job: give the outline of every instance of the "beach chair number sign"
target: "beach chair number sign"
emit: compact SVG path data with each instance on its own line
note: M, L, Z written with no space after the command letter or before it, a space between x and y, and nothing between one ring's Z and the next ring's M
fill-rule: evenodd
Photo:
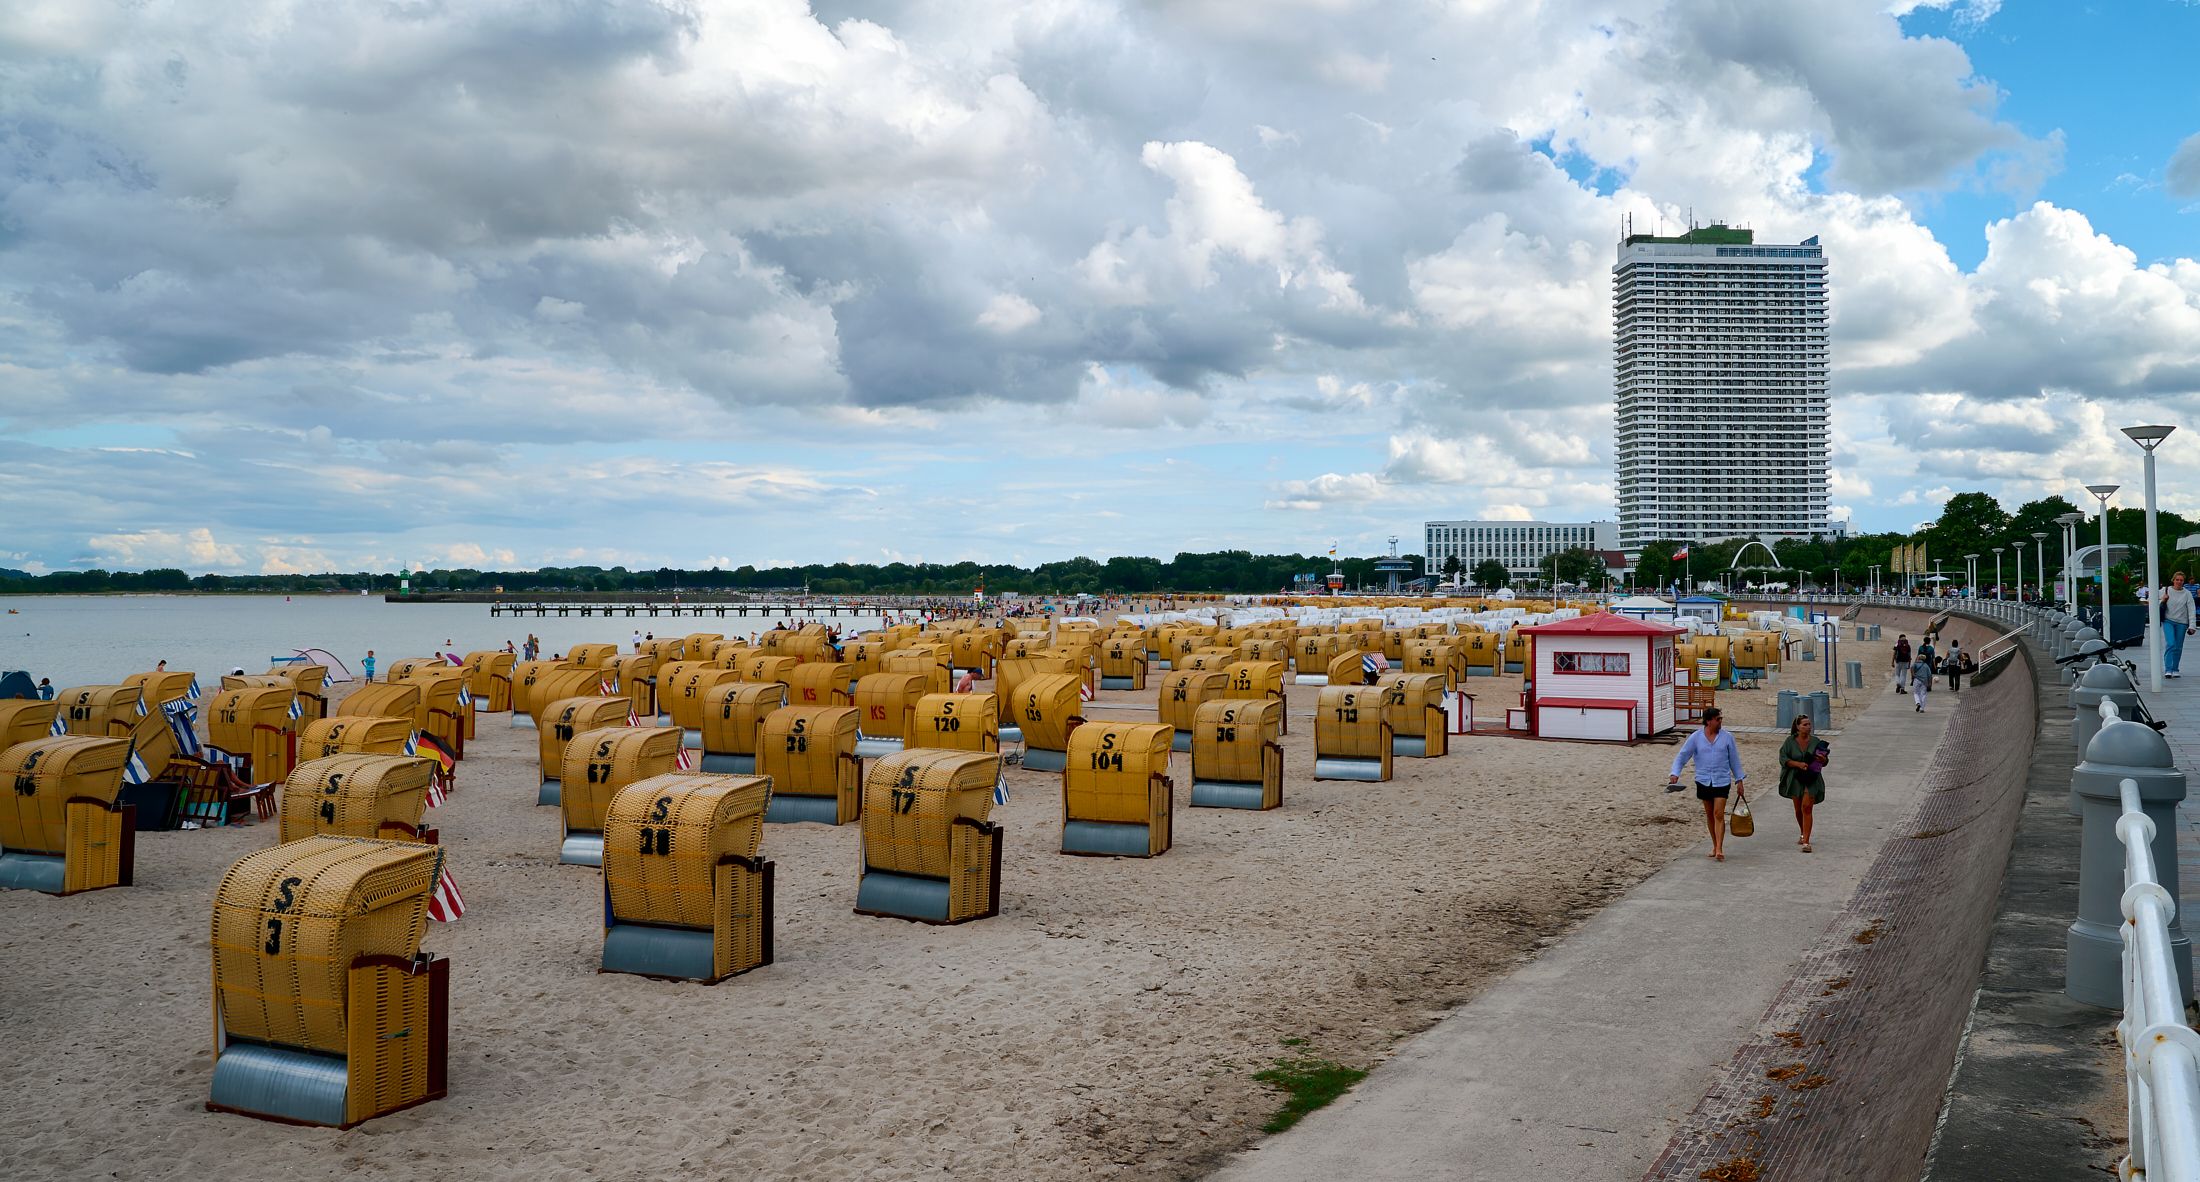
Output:
M639 855L644 856L671 856L673 827L667 825L662 827L643 826L638 828L639 842ZM672 800L671 796L660 796L654 801L649 820L661 823L667 820Z
M807 753L806 718L797 718L793 722L785 741L785 750L790 753Z
M610 761L613 744L610 740L600 741L586 768L587 784L609 784L612 780L615 765Z
M340 772L332 772L327 776L324 786L324 795L333 798L340 792L344 774ZM319 814L324 822L333 824L335 820L335 808L333 799L326 799L319 805ZM288 883L296 880L285 880L286 888ZM282 906L277 910L284 910Z
M1119 771L1123 770L1123 757L1120 751L1114 750L1116 736L1112 732L1101 735L1101 749L1093 754L1090 766L1095 770L1110 770Z
M960 731L960 717L952 715L937 716L933 720L936 732L951 733Z
M1024 714L1027 721L1038 722L1043 720L1043 715L1039 707L1039 698L1035 693L1027 696L1027 705Z
M1336 708L1336 713L1340 722L1349 723L1356 723L1358 719L1358 706Z
M913 764L901 769L899 782L890 791L890 799L891 811L897 814L910 814L920 795L916 789L917 766Z

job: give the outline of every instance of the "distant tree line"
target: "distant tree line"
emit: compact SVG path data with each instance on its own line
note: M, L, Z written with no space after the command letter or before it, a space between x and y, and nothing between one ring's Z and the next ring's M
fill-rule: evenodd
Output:
M677 591L807 591L813 594L966 596L981 586L989 594L1281 593L1297 589L1300 575L1320 579L1340 567L1348 588L1381 588L1387 581L1374 571L1375 556L1347 559L1228 550L1158 557L1076 558L1026 568L1007 564L830 564L697 570L580 566L521 571L446 569L405 573L345 572L287 575L191 575L179 569L63 571L40 575L0 567L0 594L123 592L395 592L406 578L414 591L597 592L667 595ZM2032 532L2044 532L2049 567L2059 566L2059 516L2077 508L2059 495L2028 502L2011 513L1985 492L1966 492L1949 498L1935 522L1915 532L1781 540L1773 545L1775 563L1743 561L1736 582L1861 587L1876 565L1881 586L1900 585L1890 566L1896 545L1924 543L1944 574L1959 581L1965 572L1964 554L1978 553L1981 585L1993 582L1993 546L2024 546L2026 586L2040 583ZM1668 588L1689 569L1698 581L1722 580L1744 541L1693 542L1686 562L1673 558L1683 541L1663 540L1645 545L1631 582L1641 588ZM2130 562L2111 571L2112 596L2126 602L2144 570L2144 513L2138 508L2109 510L2110 542L2133 548ZM2164 579L2177 570L2200 575L2200 554L2174 550L2177 539L2200 531L2200 523L2163 510L2158 521ZM1576 548L1543 561L1544 577L1594 587L1602 583L1603 562L1591 551ZM1487 589L1508 585L1510 575L1499 561L1484 559L1466 571L1455 556L1442 565L1440 577ZM2080 545L2098 542L2097 518L2080 526ZM1427 575L1423 557L1409 554L1409 580ZM2015 557L2004 553L2003 580L2015 583Z

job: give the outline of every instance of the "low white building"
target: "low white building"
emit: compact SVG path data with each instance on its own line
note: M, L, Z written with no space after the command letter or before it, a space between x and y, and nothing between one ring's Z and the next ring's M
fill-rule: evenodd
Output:
M1512 580L1546 581L1549 577L1549 557L1563 551L1581 549L1600 552L1618 550L1616 521L1554 522L1526 520L1458 520L1426 522L1424 551L1431 574L1441 574L1447 558L1457 556L1461 581L1472 583L1474 567L1491 558L1503 564Z

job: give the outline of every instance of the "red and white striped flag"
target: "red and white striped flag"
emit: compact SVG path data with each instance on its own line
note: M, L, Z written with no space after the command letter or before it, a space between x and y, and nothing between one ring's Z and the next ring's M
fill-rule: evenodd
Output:
M626 724L628 727L639 727L639 722L638 717L631 703Z
M430 918L443 923L453 922L465 913L466 907L446 865L440 872L429 899L428 912Z
M1089 702L1094 700L1094 691L1092 686L1089 681L1080 685L1079 692L1081 702Z
M443 787L443 775L438 773L431 776L431 781L427 788L426 797L428 807L439 807L447 801L447 794Z
M691 770L692 764L691 749L682 745L677 751L675 759L675 765L678 770Z
M608 677L599 681L599 690L600 696L613 696L616 692L616 685L614 681Z

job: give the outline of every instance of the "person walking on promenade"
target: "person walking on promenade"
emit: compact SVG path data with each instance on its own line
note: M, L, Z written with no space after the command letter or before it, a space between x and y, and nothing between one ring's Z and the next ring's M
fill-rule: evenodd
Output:
M1924 712L1926 696L1935 672L1932 663L1922 650L1911 664L1909 671L1909 683L1916 711Z
M1799 830L1798 843L1802 852L1812 853L1813 809L1825 798L1822 769L1829 760L1823 742L1814 739L1812 718L1807 714L1797 714L1791 723L1790 733L1779 753L1781 771L1778 786L1779 795L1790 799L1793 805Z
M1898 634L1898 638L1894 646L1892 656L1893 671L1898 685L1907 681L1907 670L1911 660L1911 646L1906 634Z
M2162 656L2164 677L2179 678L2182 652L2186 638L2195 628L2196 605L2193 591L2188 585L2183 571L2172 573L2170 585L2164 589L2158 609L2162 620L2163 651Z
M375 663L374 650L369 649L362 660L362 666L365 680L371 683L374 679Z
M1723 730L1721 710L1714 707L1705 710L1702 728L1688 737L1672 763L1667 792L1681 791L1680 774L1690 761L1694 760L1696 794L1703 806L1713 848L1708 857L1723 863L1726 831L1725 805L1730 790L1746 800L1745 774L1734 737Z
M1921 638L1916 654L1917 659L1923 661L1929 671L1936 673L1939 668L1936 649L1929 634ZM1932 678L1928 677L1925 683L1925 692L1930 693L1932 686Z
M1948 680L1948 686L1952 692L1960 692L1964 653L1961 648L1960 640L1951 638L1948 653L1941 663Z

